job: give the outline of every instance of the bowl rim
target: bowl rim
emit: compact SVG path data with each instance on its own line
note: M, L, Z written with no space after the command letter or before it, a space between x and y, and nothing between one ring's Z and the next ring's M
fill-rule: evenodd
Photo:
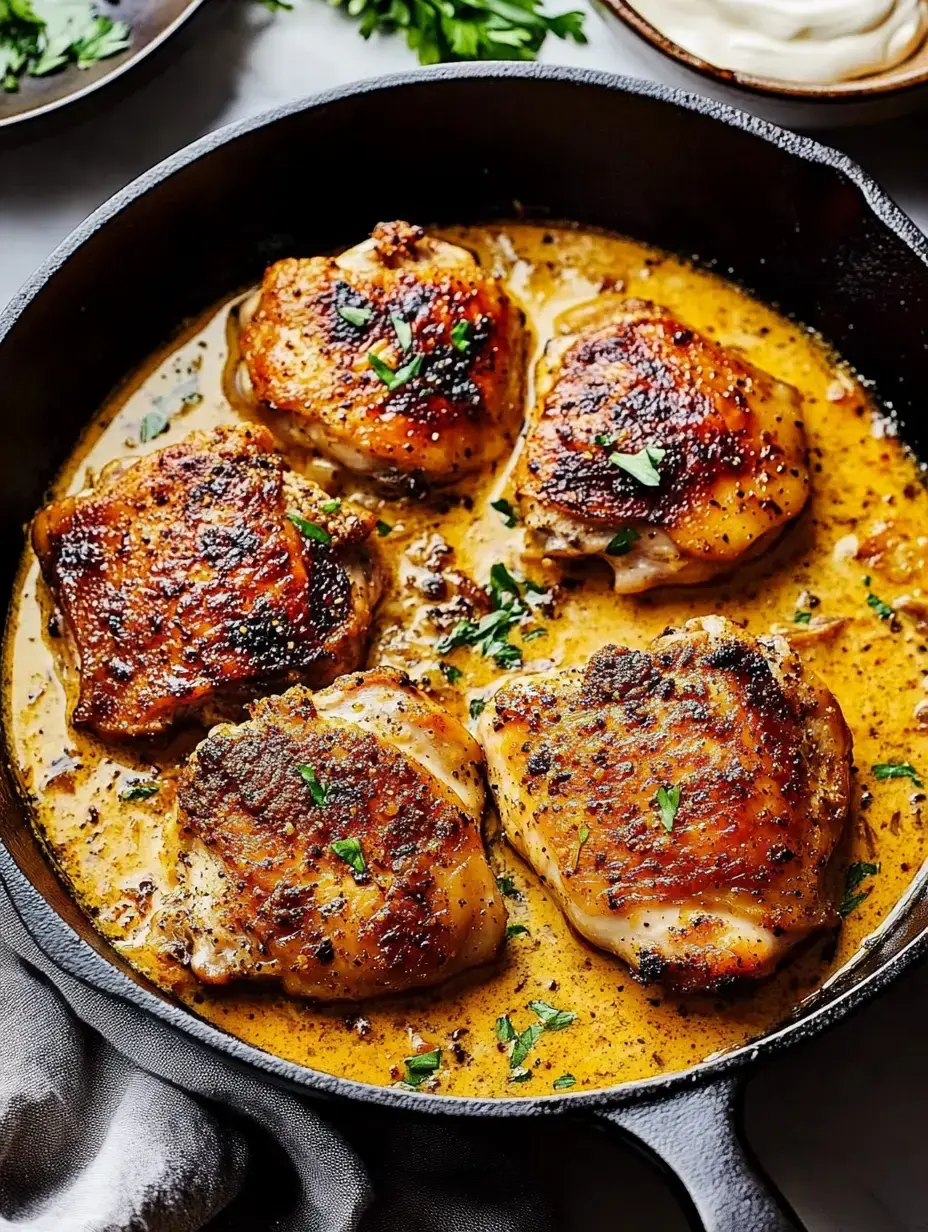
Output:
M194 13L203 4L205 0L187 0L180 12L158 33L94 81L74 89L56 99L29 107L0 118L0 130L47 115L85 98L121 77L151 54L170 38ZM64 71L74 71L73 66L68 66Z
M27 934L54 965L84 984L156 1019L160 1030L175 1030L243 1067L250 1068L287 1087L415 1112L443 1115L513 1117L605 1112L624 1105L662 1102L753 1067L759 1060L817 1035L869 1001L928 950L928 929L924 929L835 998L807 1010L765 1036L681 1071L589 1091L496 1098L419 1093L331 1074L267 1053L210 1024L187 1007L171 1001L129 978L115 963L91 946L60 916L20 868L8 848L0 842L0 875ZM214 150L297 114L396 88L427 87L459 79L484 80L499 78L558 83L653 99L717 121L761 139L806 162L828 167L851 182L878 221L908 248L913 258L928 268L928 239L893 201L854 161L834 148L803 137L716 100L651 81L573 66L510 62L482 62L422 68L347 83L232 122L204 136L166 158L113 195L69 234L0 311L0 347L22 314L77 249L143 195ZM905 901L910 911L920 893Z
M687 50L644 17L629 0L599 0L605 7L637 36L665 57L706 79L730 88L739 88L759 97L816 104L857 104L869 100L906 94L928 85L928 66L905 73L891 81L881 81L882 74L831 83L802 84L794 83L723 68L705 60ZM905 62L896 69L905 70ZM924 39L913 55L924 45Z

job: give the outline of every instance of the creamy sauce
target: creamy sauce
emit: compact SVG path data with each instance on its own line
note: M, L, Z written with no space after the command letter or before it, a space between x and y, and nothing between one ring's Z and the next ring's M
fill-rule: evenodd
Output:
M634 7L656 28L687 51L718 67L765 78L804 84L841 82L874 74L902 63L918 49L928 30L928 0L633 0Z
M404 665L450 710L466 718L470 700L485 696L499 671L471 649L454 652L463 677L452 685L442 678L422 604L404 580L415 573L416 540L437 533L455 549L453 566L485 584L492 562L501 561L545 583L564 582L555 618L540 618L547 634L528 646L540 664L581 662L608 640L641 647L666 626L715 611L744 622L753 634L793 623L796 609L845 620L831 635L799 647L837 696L854 734L858 772L846 842L834 861L837 897L848 861L879 863L882 870L861 885L868 896L848 915L837 938L822 938L751 995L732 1000L677 997L634 983L624 965L577 939L530 869L489 829L491 862L511 878L520 897L506 899L512 921L529 929L509 941L498 963L426 993L349 1006L320 1007L283 996L272 987L200 988L158 943L157 912L173 889L178 838L172 809L175 766L202 733L187 731L154 751L105 745L66 723L77 681L65 639L49 634L51 607L31 552L25 557L6 650L6 725L13 762L48 850L99 929L137 969L173 992L201 1016L258 1047L300 1063L380 1085L400 1078L403 1058L423 1043L444 1049L436 1090L449 1095L541 1095L566 1071L581 1091L677 1070L765 1033L861 949L916 875L925 854L924 797L908 779L875 780L871 765L899 759L928 772L924 733L914 711L928 700L928 647L918 619L928 592L928 499L920 473L857 383L816 338L721 279L627 240L575 230L510 226L448 230L445 237L472 249L506 281L527 311L538 353L557 313L596 294L605 285L666 305L686 321L803 392L814 490L807 511L770 552L718 584L614 596L607 568L595 562L563 570L548 560L522 560L523 530L508 528L489 502L507 494L508 463L426 503L385 501L303 452L288 450L290 464L323 480L330 489L372 505L393 530L378 542L393 580L377 618L368 662ZM155 450L187 434L250 413L234 402L235 330L228 303L191 328L104 406L55 488L56 495L78 490L109 461ZM537 997L577 1013L571 1028L544 1034L529 1056L530 1080L514 1086L493 1029L497 1017L508 1012L518 1030L535 1020L526 1004ZM118 793L135 774L159 774L159 793L145 800L121 801ZM169 432L139 446L139 424L156 407L171 415ZM866 601L869 592L887 604L902 599L907 609L885 621Z

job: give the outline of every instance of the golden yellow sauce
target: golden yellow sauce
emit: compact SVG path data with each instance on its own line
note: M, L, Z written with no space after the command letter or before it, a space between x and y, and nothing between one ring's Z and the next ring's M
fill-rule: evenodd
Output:
M873 764L909 760L928 773L923 732L915 716L928 660L916 606L928 583L928 497L917 469L859 386L812 333L774 313L725 281L628 240L566 228L506 227L449 229L442 235L477 252L525 307L539 354L556 314L609 286L661 304L803 393L813 473L811 504L773 550L718 584L616 597L606 567L522 559L523 531L508 528L489 502L507 494L508 463L426 503L384 501L300 451L288 452L291 465L374 507L393 530L378 542L393 580L377 617L368 662L402 664L451 710L466 719L470 700L486 694L499 670L471 649L448 656L464 676L448 685L433 651L435 632L422 623L422 600L406 583L411 545L435 533L454 547L453 567L484 583L495 560L549 584L571 578L545 634L526 649L546 665L580 662L608 640L641 647L665 627L714 611L743 622L756 635L779 623L800 631L793 614L812 600L815 615L846 619L838 631L799 648L836 694L854 734L858 775L847 839L835 861L837 881L849 860L880 863L881 872L862 883L868 895L847 917L837 938L819 941L751 995L731 1000L677 997L636 984L622 964L576 938L533 874L498 837L491 837L491 859L499 872L510 874L521 897L506 899L512 919L529 930L509 940L498 963L431 992L349 1006L322 1007L280 995L273 987L203 988L158 947L157 910L173 887L177 839L173 810L173 769L198 736L188 731L157 752L105 745L66 722L77 682L65 639L48 632L52 610L30 551L26 553L6 649L7 725L12 757L37 826L57 864L99 929L132 964L223 1029L283 1058L379 1085L402 1077L404 1058L424 1043L444 1050L435 1090L460 1096L536 1095L568 1071L581 1091L677 1070L765 1033L856 953L901 896L923 861L922 795L910 779L875 780ZM100 412L54 492L77 492L108 460L155 450L187 433L252 413L234 397L235 332L227 303L155 360ZM531 1079L514 1086L493 1023L507 1013L518 1030L535 1020L526 1004L534 998L576 1011L572 1027L543 1035L528 1058ZM891 563L864 564L852 551L886 522L896 523ZM119 800L128 779L155 766L161 775L159 793L142 801ZM168 432L139 445L140 424L156 405L172 415ZM890 621L867 603L868 592L888 603L908 594L915 607Z

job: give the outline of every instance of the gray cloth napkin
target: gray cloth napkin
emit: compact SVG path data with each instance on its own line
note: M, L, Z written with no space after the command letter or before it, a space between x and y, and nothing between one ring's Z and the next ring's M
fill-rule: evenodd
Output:
M6 895L0 890L0 1213L0 1228L35 1232L247 1232L545 1232L552 1224L537 1195L526 1190L505 1157L503 1126L405 1115L368 1106L316 1103L271 1086L178 1033L151 1033L141 1011L56 970L28 936Z

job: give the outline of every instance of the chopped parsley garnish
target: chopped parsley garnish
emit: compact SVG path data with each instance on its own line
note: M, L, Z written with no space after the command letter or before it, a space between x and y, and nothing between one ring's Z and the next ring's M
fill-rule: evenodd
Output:
M909 778L918 789L924 786L923 782L918 772L912 764L907 762L891 762L872 765L872 771L876 779L881 780L900 778Z
M803 609L795 611L793 619L796 624L809 625L812 615L811 611Z
M385 537L391 534L393 529L392 525L382 520L378 520L376 523L376 529L379 537Z
M504 1044L514 1041L516 1037L516 1032L508 1015L500 1016L496 1021L495 1030L498 1041Z
M454 684L463 677L463 672L459 668L445 662L439 662L439 668L446 681L450 684Z
M503 518L504 524L507 528L513 528L517 525L518 519L517 513L511 503L503 498L490 502L490 507L501 514Z
M293 512L289 510L287 517L307 539L316 541L325 546L331 545L332 536L323 528Z
M390 320L397 338L403 351L410 351L412 344L412 330L410 324L404 320L401 316L395 313L390 313Z
M519 924L507 924L505 935L507 939L521 935L529 935L529 930L525 925Z
M496 878L497 886L501 894L505 897L520 899L521 895L515 886L514 879L509 875L501 875Z
M522 651L508 641L508 634L531 614L533 601L529 595L547 596L548 591L528 579L520 583L501 562L492 566L487 590L494 609L476 621L462 620L436 642L436 653L443 655L461 647L475 647L503 669L517 668L522 666Z
M547 636L547 629L540 627L526 631L522 635L523 642L529 642L543 636Z
M365 306L343 305L338 305L337 310L338 314L351 325L360 328L366 325L372 320L374 313L372 309Z
M517 1069L521 1067L529 1052L544 1032L546 1028L544 1021L532 1024L523 1031L517 1033L512 1043L512 1049L510 1053L510 1069Z
M365 874L367 870L367 865L362 846L361 841L353 836L339 840L334 840L330 845L334 854L348 865L357 874Z
M473 698L469 704L469 715L472 720L476 720L483 712L487 702L482 698Z
M418 0L414 5L395 0L334 0L346 8L349 16L359 20L359 34L366 39L374 33L403 33L410 48L416 50L420 64L430 65L446 61L516 59L534 60L548 35L583 43L587 41L583 28L585 14L581 11L549 13L542 6L542 0L494 0L491 7L477 6L469 0ZM290 7L281 0L263 0L276 6Z
M598 434L594 436L594 442L601 447L606 448L611 448L615 442L615 437L609 434Z
M866 601L869 606L881 620L885 620L890 619L893 615L893 610L891 606L886 603L873 593L868 593Z
M87 69L100 60L108 58L127 48L130 43L130 28L124 21L115 21L99 12L89 0L71 0L67 3L52 3L45 0L0 0L0 87L7 92L17 92L21 76L43 77L71 64L80 69Z
M856 892L863 881L868 877L878 874L881 868L880 863L856 862L848 866L845 881L845 896L838 909L841 916L845 917L855 910L869 895L872 887Z
M520 1066L514 1069L510 1070L509 1077L509 1081L515 1083L521 1083L527 1081L531 1078L531 1071Z
M388 389L392 392L409 382L420 374L425 358L423 354L417 354L407 363L398 369L394 370L374 352L370 351L367 356L369 365Z
M473 336L473 326L469 320L463 319L456 322L452 327L450 334L451 342L454 348L463 353L467 353L470 349Z
M640 535L633 527L625 527L617 532L607 545L605 550L607 555L618 557L626 555L631 551L632 545L640 539Z
M337 788L333 785L323 785L318 778L314 767L305 764L298 767L298 772L303 780L309 787L311 796L315 804L322 807L328 806L337 794Z
M120 791L118 797L122 801L130 801L146 799L156 794L159 790L159 784L150 781L140 780L134 780Z
M658 789L656 799L660 812L661 822L666 832L670 833L673 829L676 815L680 804L681 789L678 785L668 789L663 787Z
M645 487L659 487L661 480L658 465L666 455L666 450L657 446L648 446L634 454L630 453L613 452L609 456L609 462L626 472Z
M406 1083L411 1086L417 1087L437 1072L440 1067L442 1051L439 1047L425 1053L421 1053L405 1058L404 1062L406 1069Z
M576 870L579 864L581 851L590 836L590 829L585 825L580 827L578 833L578 837L572 848L570 866L571 870Z
M342 503L340 498L335 498L323 503L321 507L324 512L330 514L338 512Z
M576 1013L568 1010L559 1010L544 1001L536 1000L528 1003L528 1008L537 1015L541 1022L543 1029L556 1031L561 1030L573 1024L576 1018Z
M170 417L163 411L157 408L148 412L142 419L139 426L138 437L140 443L145 443L156 438L167 431L170 423ZM0 45L0 54L2 54L2 45ZM0 0L0 5L4 1Z
M571 1073L565 1073L556 1078L552 1085L554 1090L564 1090L573 1087L576 1083L576 1079Z

